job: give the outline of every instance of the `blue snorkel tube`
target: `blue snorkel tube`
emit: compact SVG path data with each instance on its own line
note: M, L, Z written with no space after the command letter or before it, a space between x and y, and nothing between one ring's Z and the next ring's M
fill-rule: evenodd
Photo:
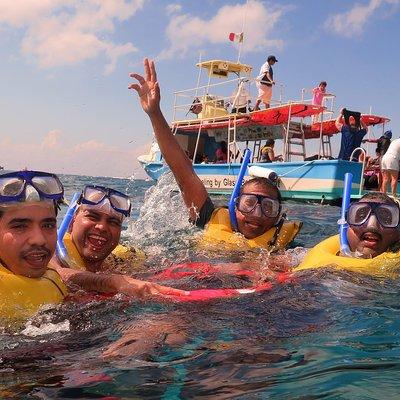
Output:
M70 202L69 206L63 219L58 229L57 234L57 240L56 253L60 260L66 261L68 257L68 253L64 244L64 237L67 231L78 206L78 201L81 193L75 193L72 198Z
M230 219L232 228L237 231L237 220L235 210L235 203L240 191L245 173L246 173L247 167L249 163L252 152L250 149L245 149L243 160L237 178L233 191L228 204L229 212Z
M346 214L348 210L350 203L352 183L353 175L350 173L346 173L344 177L344 186L342 200L341 217L338 222L339 226L340 248L340 253L342 256L351 257L353 256L349 246L347 235L348 228L349 226L346 220Z

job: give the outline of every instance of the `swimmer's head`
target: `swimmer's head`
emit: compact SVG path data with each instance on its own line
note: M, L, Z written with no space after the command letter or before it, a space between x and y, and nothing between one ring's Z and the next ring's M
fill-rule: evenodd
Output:
M400 211L398 203L384 193L374 192L365 195L357 202L350 205L347 217L349 226L348 235L348 239L351 250L358 253L361 257L366 258L375 257L389 250L394 245L400 241L400 236L399 217Z
M280 192L275 183L266 178L258 177L247 181L242 186L236 204L236 214L238 230L247 238L251 239L261 235L276 225L280 218L282 200Z
M89 185L85 187L82 194L79 207L69 227L72 239L79 253L85 262L86 268L92 271L99 271L103 262L119 243L123 221L124 217L129 215L131 207L130 198L123 193L110 188Z
M57 236L56 217L58 203L62 201L63 195L63 187L56 175L35 171L19 171L0 175L0 263L14 273L20 275L35 278L42 277L55 250Z

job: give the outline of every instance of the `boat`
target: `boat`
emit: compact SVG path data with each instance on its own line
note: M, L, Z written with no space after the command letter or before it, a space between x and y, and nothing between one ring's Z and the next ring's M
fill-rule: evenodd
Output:
M331 95L324 97L323 105L315 105L305 98L307 91L302 89L300 100L283 102L281 90L279 100L271 101L271 108L255 111L251 109L251 101L257 97L249 95L256 86L256 79L252 77L252 67L246 64L224 60L209 60L195 64L199 67L198 85L192 89L175 92L173 119L170 126L182 148L193 161L194 170L211 194L231 194L245 149L249 148L253 151L250 166L254 165L275 171L279 177L279 186L283 198L288 199L335 202L341 199L345 172L353 173L352 197L360 197L363 193L364 174L366 156L363 162L332 159L332 151L331 138L338 133L333 115L335 96ZM153 143L150 153L139 157L139 162L150 177L156 180L169 169L163 162L162 156ZM267 139L282 140L282 162L260 163L262 142ZM388 117L367 113L360 116L367 126L381 125L383 131L386 123L390 121ZM203 160L212 160L221 141L227 142L227 163L207 163ZM310 139L317 139L319 146L318 153L310 157L305 153ZM200 85L203 71L206 71L206 84ZM219 79L218 83L212 83L214 78Z

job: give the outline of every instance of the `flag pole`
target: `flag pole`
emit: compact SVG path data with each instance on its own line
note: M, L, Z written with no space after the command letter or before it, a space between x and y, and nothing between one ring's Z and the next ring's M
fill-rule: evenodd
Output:
M241 53L243 45L244 39L244 33L246 21L247 16L248 4L248 0L246 0L246 3L244 16L242 25L242 29L240 34L241 40L239 40L239 45L237 63L241 62L240 61Z

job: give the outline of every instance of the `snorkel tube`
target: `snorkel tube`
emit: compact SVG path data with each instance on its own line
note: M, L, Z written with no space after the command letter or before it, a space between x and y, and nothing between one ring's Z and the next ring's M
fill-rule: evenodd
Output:
M237 230L237 220L235 210L235 203L240 191L245 173L250 160L252 154L251 150L247 148L245 151L242 163L236 181L233 191L228 204L229 212L230 219L233 230Z
M68 253L66 248L64 244L64 237L67 231L78 206L78 201L81 193L76 192L73 196L70 202L69 206L63 219L57 232L57 240L56 253L60 260L65 262L68 258Z
M347 257L352 257L353 255L350 249L347 236L347 232L349 226L346 220L346 214L348 210L350 203L351 191L353 175L350 173L346 173L344 179L344 187L343 191L342 200L341 217L338 222L339 226L340 248L340 255Z

